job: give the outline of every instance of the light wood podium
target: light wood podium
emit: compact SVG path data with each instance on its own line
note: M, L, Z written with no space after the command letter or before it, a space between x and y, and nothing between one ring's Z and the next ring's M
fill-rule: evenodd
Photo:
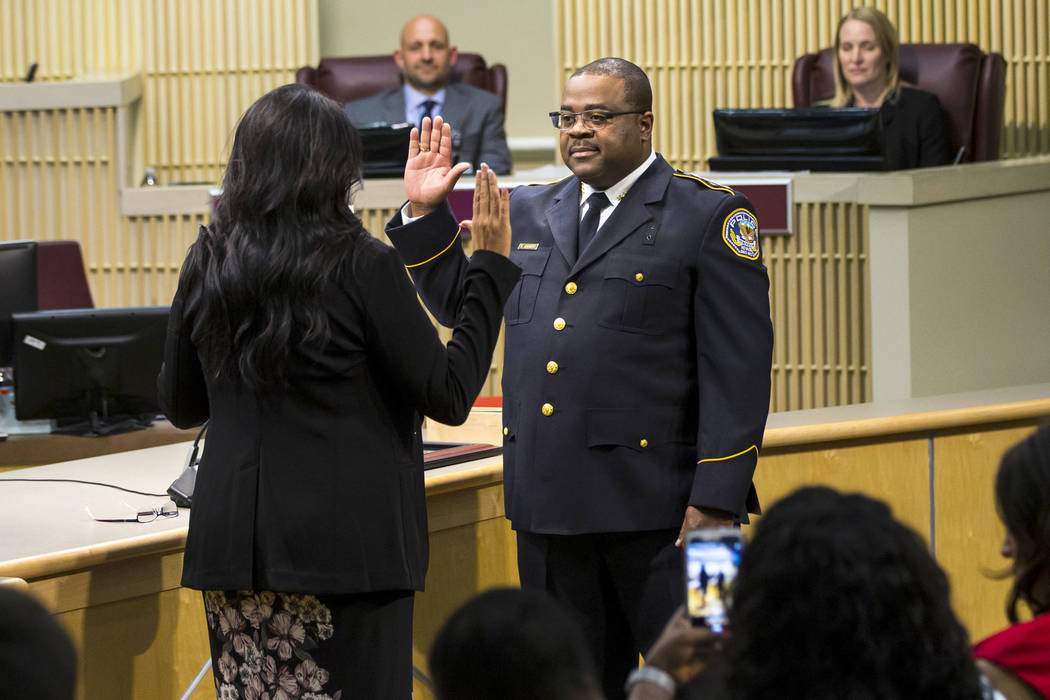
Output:
M0 584L24 587L46 605L73 636L80 654L78 697L88 699L179 698L209 656L201 593L180 587L182 559L190 510L182 508L178 517L146 523L98 523L91 517L115 517L163 502L167 497L135 495L98 486L70 483L3 481L0 490ZM503 514L501 459L497 457L429 470L426 476L431 552L426 592L416 596L414 665L423 670L430 641L451 612L477 592L493 586L517 584L515 551L511 532ZM75 479L102 482L160 495L181 472L191 443L181 443L6 472L0 479ZM191 697L214 698L214 687L209 674ZM429 697L425 687L417 681L415 698Z
M755 480L765 507L798 486L818 483L886 499L897 517L923 535L951 579L955 609L976 640L1006 624L1003 608L1007 582L990 579L984 572L1005 568L998 551L1003 532L993 508L992 479L1002 452L1050 416L1050 383L886 403L781 413L771 415ZM0 482L0 583L23 586L53 611L75 640L80 651L79 697L88 699L179 698L209 655L200 593L179 587L187 522L192 512L183 510L177 518L146 523L94 523L84 506L100 516L162 501L81 484ZM502 461L497 457L428 471L426 477L431 553L425 592L417 596L414 626L414 665L426 674L425 660L436 631L452 611L479 591L495 586L517 585L515 539L503 514ZM183 443L20 470L0 477L87 478L160 494L181 471L189 445ZM484 408L462 428L431 427L427 438L499 442L499 412ZM208 675L192 698L213 698L213 686ZM416 681L415 698L431 698L426 686Z
M10 470L123 452L191 440L197 435L199 429L179 430L165 420L158 420L151 426L145 429L99 437L87 437L53 434L13 434L0 444L0 474Z

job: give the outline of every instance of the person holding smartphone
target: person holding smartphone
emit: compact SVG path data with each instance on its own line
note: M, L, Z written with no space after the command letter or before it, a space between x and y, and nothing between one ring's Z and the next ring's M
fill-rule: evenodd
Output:
M773 505L756 525L753 537L741 553L724 631L715 632L708 619L695 617L691 626L681 614L669 626L699 630L694 636L670 636L645 658L650 678L632 677L648 698L668 698L690 671L701 670L717 660L725 663L726 693L733 700L765 700L769 698L907 698L976 699L996 697L989 684L983 682L970 655L967 632L951 610L948 579L932 557L921 537L894 518L886 504L860 494L841 494L824 486L800 489ZM725 546L718 535L689 533L686 538Z

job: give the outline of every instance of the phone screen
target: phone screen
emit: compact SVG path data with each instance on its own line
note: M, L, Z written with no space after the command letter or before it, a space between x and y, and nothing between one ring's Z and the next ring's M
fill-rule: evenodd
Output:
M685 552L686 597L689 615L695 625L705 625L715 632L720 632L725 629L730 602L732 585L736 577L744 541L740 532L735 530L726 533L716 534L697 531L687 537Z

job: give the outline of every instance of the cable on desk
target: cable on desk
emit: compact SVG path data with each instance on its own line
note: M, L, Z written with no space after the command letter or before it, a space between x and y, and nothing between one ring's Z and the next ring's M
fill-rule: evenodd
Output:
M169 493L153 493L135 490L113 484L91 481L73 479L51 478L0 478L0 481L19 482L40 482L73 483L99 486L118 490L134 494L155 497L168 497ZM208 422L205 422L198 433L193 445L193 458L197 456L198 444L208 426Z
M73 483L106 487L134 494L155 497L168 497L167 493L153 493L136 490L108 483L90 481L73 479L51 478L0 478L0 481L15 482L42 482Z

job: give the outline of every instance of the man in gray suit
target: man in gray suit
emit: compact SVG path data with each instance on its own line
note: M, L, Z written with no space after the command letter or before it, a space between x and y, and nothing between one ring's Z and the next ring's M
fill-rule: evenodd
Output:
M346 109L351 121L358 126L374 123L408 123L418 126L424 116L441 116L453 129L453 158L459 162L469 162L475 170L484 162L498 174L510 173L511 159L504 130L504 117L500 100L496 95L469 85L449 82L451 68L457 57L457 48L450 45L448 30L440 20L427 14L410 19L402 29L399 48L394 53L394 58L404 77L403 86L364 99L348 102Z

